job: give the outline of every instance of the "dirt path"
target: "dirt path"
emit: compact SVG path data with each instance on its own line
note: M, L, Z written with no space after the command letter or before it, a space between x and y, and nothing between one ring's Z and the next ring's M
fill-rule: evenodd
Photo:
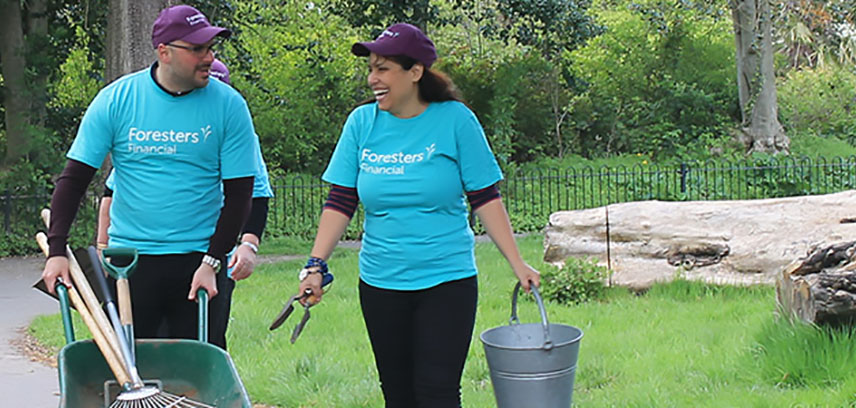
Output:
M0 395L3 395L3 406L56 407L59 402L59 389L56 369L38 360L45 360L43 351L32 349L32 342L26 340L25 331L31 320L36 316L58 312L58 303L30 286L40 278L45 259L38 257L14 257L0 259L0 311L0 389Z
M41 348L31 337L26 335L26 330L32 319L40 315L58 313L58 302L31 287L39 279L44 265L44 257L10 257L0 259L0 311L0 391L3 398L2 406L54 407L59 405L59 389L55 357L52 351ZM272 263L306 258L302 256L278 255L261 257L259 264Z

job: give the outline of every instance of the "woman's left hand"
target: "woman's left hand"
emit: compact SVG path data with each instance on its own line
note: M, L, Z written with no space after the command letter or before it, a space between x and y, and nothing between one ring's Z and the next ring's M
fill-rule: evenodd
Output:
M532 282L536 287L540 287L540 273L529 265L524 262L518 266L513 268L515 274L518 279L521 283L521 285L527 293L530 291L530 282Z

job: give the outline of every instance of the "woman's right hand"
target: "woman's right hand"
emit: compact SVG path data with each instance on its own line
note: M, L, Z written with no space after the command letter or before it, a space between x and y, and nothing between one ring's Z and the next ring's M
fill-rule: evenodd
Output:
M540 287L540 273L529 265L524 262L522 264L514 268L514 272L524 290L528 293L530 292L530 282L534 284L536 287Z
M321 273L315 272L313 273L309 273L300 283L298 293L306 293L307 289L311 290L311 295L300 300L300 303L306 306L307 304L313 305L319 303L322 297L323 291L321 287L323 277ZM319 270L321 267L311 267L310 270Z

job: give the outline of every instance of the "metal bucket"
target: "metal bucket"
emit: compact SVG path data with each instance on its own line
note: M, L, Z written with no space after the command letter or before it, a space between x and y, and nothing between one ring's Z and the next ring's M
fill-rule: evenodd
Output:
M543 302L535 285L530 286L541 313L541 323L520 324L517 315L517 297L521 286L519 281L514 289L512 297L512 312L509 325L486 330L480 335L485 351L498 408L568 408L572 405L573 388L580 341L583 335L582 331L576 327L548 322Z

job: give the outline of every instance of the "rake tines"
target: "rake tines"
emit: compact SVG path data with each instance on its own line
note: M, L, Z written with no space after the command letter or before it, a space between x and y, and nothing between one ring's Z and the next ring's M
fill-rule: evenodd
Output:
M180 396L162 391L155 387L143 387L120 393L116 400L110 406L110 408L215 408L215 407L196 401L190 399L185 396Z

